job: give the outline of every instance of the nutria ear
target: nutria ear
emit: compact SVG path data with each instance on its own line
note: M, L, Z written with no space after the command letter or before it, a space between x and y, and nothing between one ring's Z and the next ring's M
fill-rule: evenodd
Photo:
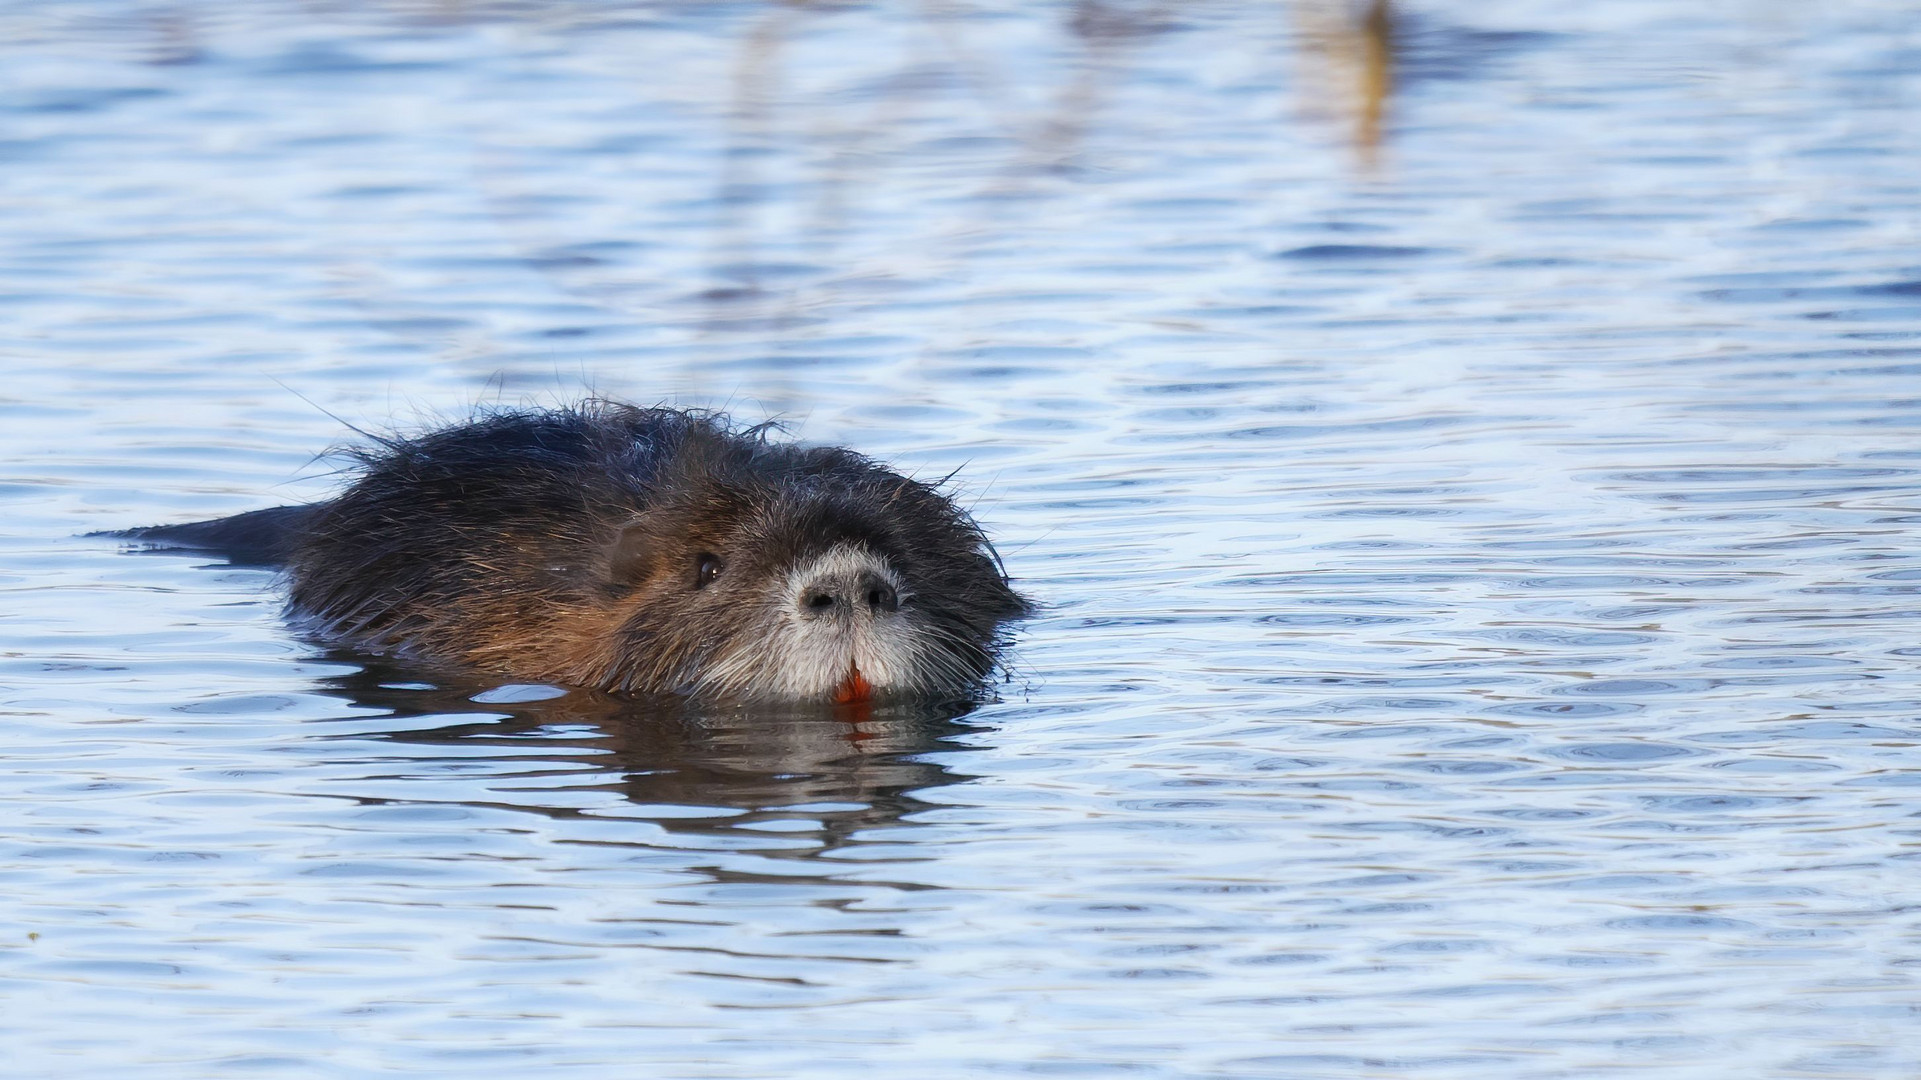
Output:
M608 549L609 580L614 584L631 585L638 584L646 578L651 567L655 550L654 539L640 522L632 522L621 529Z

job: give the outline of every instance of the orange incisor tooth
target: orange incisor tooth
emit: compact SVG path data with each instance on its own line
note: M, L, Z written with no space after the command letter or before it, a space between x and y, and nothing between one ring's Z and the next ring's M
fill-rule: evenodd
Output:
M872 685L866 680L857 667L851 667L848 675L835 691L834 700L838 705L869 700L873 691Z

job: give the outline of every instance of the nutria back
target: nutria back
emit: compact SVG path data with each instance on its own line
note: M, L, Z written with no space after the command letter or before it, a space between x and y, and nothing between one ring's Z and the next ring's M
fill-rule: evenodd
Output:
M255 553L287 566L291 609L325 635L373 650L473 665L511 676L615 691L838 700L967 692L994 669L999 624L1028 611L977 524L937 490L845 449L772 442L765 427L737 429L713 414L593 402L568 409L503 411L411 438L390 439L358 452L360 475L334 500L189 525L136 530L130 536Z

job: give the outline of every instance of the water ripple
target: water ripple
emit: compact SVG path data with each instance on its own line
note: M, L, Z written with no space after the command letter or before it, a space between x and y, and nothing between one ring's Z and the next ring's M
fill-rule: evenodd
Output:
M861 1074L1332 1078L1915 1077L1912 863L1921 470L1916 258L1920 15L1888 0L1819 5L1379 5L1391 25L1355 28L1336 4L233 4L0 4L0 230L0 722L7 750L0 1028L18 1075L645 1075L839 1080ZM321 498L334 482L321 448L496 402L565 400L585 391L729 409L950 482L1043 610L1019 628L1006 679L968 709L879 708L858 722L802 710L616 701L558 687L496 684L318 646L281 620L271 573L79 534Z

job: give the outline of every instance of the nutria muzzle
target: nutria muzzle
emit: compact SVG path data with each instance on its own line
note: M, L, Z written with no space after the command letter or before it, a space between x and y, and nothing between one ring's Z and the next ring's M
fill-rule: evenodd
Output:
M163 544L204 548L286 567L290 610L323 636L374 651L470 665L514 677L630 692L846 701L874 696L956 695L976 690L996 666L1003 623L1029 611L978 525L939 491L845 449L771 442L766 427L735 429L713 414L592 402L569 409L500 411L462 424L357 450L359 476L332 501L118 534Z
M872 618L892 613L899 610L901 582L884 560L858 550L836 549L826 556L796 569L794 576L800 583L797 590L797 607L803 617L844 621L861 617Z

